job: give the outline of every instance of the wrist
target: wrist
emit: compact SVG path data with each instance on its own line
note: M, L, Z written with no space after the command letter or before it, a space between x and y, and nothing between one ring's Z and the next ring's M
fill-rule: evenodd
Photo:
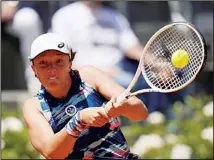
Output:
M108 111L109 111L108 103L103 103L102 107L101 105L101 110L103 114L107 117L109 117Z
M87 128L86 124L83 122L82 121L80 118L80 112L77 112L73 118L72 116L72 120L71 118L68 123L67 123L65 127L68 134L76 138L79 136L81 132Z
M108 111L106 107L104 107L102 108L103 112L102 112L105 116L105 117L109 118L110 117L108 113Z
M81 124L86 125L88 123L85 122L83 118L84 116L84 110L80 110L82 111L79 111L79 119L81 123Z

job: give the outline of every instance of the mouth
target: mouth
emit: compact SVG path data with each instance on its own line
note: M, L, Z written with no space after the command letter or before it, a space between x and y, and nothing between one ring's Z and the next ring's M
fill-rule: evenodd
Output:
M59 78L57 77L49 77L46 79L51 80L57 80Z

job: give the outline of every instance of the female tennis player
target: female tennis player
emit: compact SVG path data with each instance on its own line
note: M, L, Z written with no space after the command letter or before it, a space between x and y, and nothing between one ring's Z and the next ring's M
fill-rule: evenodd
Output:
M119 106L115 103L115 98L122 93L125 89L116 83L107 75L101 71L91 66L84 67L77 70L72 69L72 64L75 54L63 38L56 34L52 33L46 33L36 38L31 46L31 56L29 57L32 63L31 65L36 77L41 83L41 90L32 98L27 100L23 107L23 115L28 128L31 142L35 149L41 153L46 159L94 159L98 158L119 159L139 159L140 157L131 152L128 146L125 138L121 130L117 117L124 116L133 121L140 121L146 119L148 112L146 107L143 102L136 97L132 97L125 103Z

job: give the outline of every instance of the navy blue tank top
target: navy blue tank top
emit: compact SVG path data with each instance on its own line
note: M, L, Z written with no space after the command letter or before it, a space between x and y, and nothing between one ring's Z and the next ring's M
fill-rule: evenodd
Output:
M69 73L72 79L72 86L69 91L67 95L64 99L59 99L52 97L42 85L40 90L36 96L39 100L45 117L51 126L54 132L55 133L59 132L76 113L76 112L89 107L100 107L104 106L107 101L104 97L100 95L97 91L88 84L81 79L77 70L73 70ZM105 126L101 127L90 127L82 132L79 136L74 146L73 151L66 159L71 159L75 158L80 159L100 158L132 159L137 159L138 156L130 152L129 148L119 126L119 122L117 118L112 118Z

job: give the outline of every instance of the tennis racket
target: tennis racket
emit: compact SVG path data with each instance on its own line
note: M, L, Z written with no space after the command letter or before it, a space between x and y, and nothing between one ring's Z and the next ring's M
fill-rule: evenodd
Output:
M149 92L159 92L164 93L175 92L182 89L191 83L203 69L206 63L206 52L205 41L203 37L196 28L192 24L185 22L175 22L177 23L172 23L165 26L156 32L149 40L145 46L135 75L127 89L117 98L117 103L122 103L130 97ZM171 61L172 54L181 49L185 50L189 56L189 61L187 65L182 69L174 67ZM141 73L148 84L152 88L138 90L138 91L131 93L131 89L133 88L137 81Z

